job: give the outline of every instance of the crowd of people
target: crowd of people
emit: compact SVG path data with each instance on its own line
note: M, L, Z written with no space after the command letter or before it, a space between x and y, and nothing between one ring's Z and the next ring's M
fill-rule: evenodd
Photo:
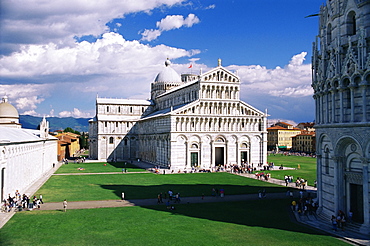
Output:
M285 151L279 151L277 152L272 152L269 154L281 154L285 156L300 156L316 158L316 154L312 153L299 152Z
M336 230L341 229L343 232L345 229L346 224L347 222L347 218L349 223L352 223L352 216L353 214L351 210L350 210L348 214L348 219L345 213L341 210L340 209L337 216L333 215L332 216L331 221L332 225L332 229L335 231L338 231Z
M3 200L2 203L1 208L1 212L11 212L12 210L17 211L21 211L25 209L29 210L38 209L40 208L43 203L42 193L38 196L40 197L38 199L37 196L30 197L24 194L22 196L18 190L17 189L13 197L11 194L8 194L8 198Z
M303 196L303 192L300 192L300 197L298 201L294 200L292 201L291 206L291 207L293 211L297 211L299 214L300 215L311 215L315 214L316 216L316 212L318 208L318 204L314 201L310 195L310 193L309 192L307 197L305 197Z

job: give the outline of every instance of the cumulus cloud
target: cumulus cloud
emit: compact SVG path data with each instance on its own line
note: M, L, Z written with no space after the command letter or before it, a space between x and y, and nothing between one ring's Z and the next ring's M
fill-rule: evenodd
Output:
M196 50L187 50L175 48L164 45L151 46L143 44L137 41L126 41L120 34L114 33L104 33L102 38L90 43L85 41L77 43L70 47L60 47L54 43L50 43L45 45L24 45L19 52L15 52L8 56L4 56L0 58L0 72L4 78L25 77L35 76L38 77L54 75L62 75L71 76L108 75L130 73L139 73L146 70L154 64L161 64L166 57L176 58L190 56L200 52Z
M59 113L59 117L66 117L83 118L89 118L91 117L90 113L83 112L76 108L74 108L73 111L63 111Z
M108 30L105 24L115 18L120 18L128 14L142 11L149 12L154 9L163 6L172 6L177 4L181 4L184 0L161 0L151 1L146 0L124 1L106 1L90 2L87 5L85 0L57 0L49 1L27 0L22 1L22 4L15 4L10 0L4 0L1 5L2 9L1 25L2 29L2 43L0 49L4 52L9 54L18 49L18 45L25 44L37 44L54 43L60 46L66 46L73 45L73 37L80 37L86 35L99 36Z
M241 80L241 99L261 110L267 109L272 118L282 117L286 119L292 118L292 111L295 117L310 120L314 120L314 113L313 90L311 87L311 65L303 63L307 54L305 51L293 56L286 66L269 69L263 66L258 65L244 66L238 66L234 65L226 67L230 70L237 72Z
M157 22L156 25L158 29L152 29L148 30L148 29L144 30L141 34L142 36L142 40L149 41L155 40L157 38L161 35L163 31L167 31L175 29L178 29L184 26L185 27L191 27L195 24L199 23L200 21L198 17L193 14L189 14L185 19L184 16L180 15L169 15Z
M311 82L311 64L302 64L308 52L303 52L293 56L288 64L284 68L278 67L274 69L268 69L265 67L259 65L243 66L236 66L234 65L227 67L231 70L239 71L238 72L242 82L242 86L247 90L252 90L256 92L266 93L267 95L276 96L298 97L303 96L309 96L313 95L313 91L310 86Z
M8 85L4 84L0 86L0 96L7 95L10 103L14 105L18 110L20 114L31 114L26 112L32 112L36 109L38 105L44 101L46 97L50 95L49 91L54 87L49 84L39 85L41 84L16 84ZM37 113L32 113L33 116Z

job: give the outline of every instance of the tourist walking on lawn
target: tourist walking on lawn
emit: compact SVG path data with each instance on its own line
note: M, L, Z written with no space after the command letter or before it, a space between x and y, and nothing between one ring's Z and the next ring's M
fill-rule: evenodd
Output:
M63 202L64 213L65 211L66 213L67 207L67 203L66 198Z

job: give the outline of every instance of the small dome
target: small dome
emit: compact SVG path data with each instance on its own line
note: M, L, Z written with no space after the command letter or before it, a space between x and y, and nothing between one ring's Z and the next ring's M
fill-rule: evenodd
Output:
M171 64L170 60L167 59L165 62L165 66L167 66L156 76L155 81L156 82L182 82L181 79L180 75L170 66Z
M4 120L4 118L9 118L9 120L14 121L15 117L17 119L19 119L19 115L17 109L12 105L7 102L8 100L7 96L4 96L1 103L0 104L0 119L1 117L3 122Z

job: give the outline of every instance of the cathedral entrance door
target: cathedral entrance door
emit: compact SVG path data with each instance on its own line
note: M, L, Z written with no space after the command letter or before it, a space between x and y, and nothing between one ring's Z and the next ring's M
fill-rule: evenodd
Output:
M193 167L198 166L199 162L198 161L198 152L191 152L191 167Z
M0 183L1 181L0 185L1 187L0 194L0 198L2 202L5 197L4 196L5 177L5 168L2 168L1 172L1 176Z
M353 213L353 220L354 222L363 223L364 221L363 201L363 186L358 184L350 184L350 208Z
M215 150L215 166L222 165L226 164L224 162L224 147L216 147Z
M248 152L246 151L242 151L241 154L241 161L245 163L249 163Z

